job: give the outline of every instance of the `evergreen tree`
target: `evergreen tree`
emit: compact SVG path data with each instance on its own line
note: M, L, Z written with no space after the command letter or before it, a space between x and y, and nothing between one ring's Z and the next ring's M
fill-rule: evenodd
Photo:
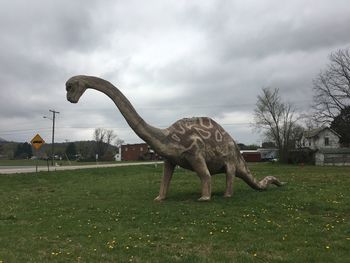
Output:
M25 142L26 143L20 143L18 144L14 154L14 158L20 159L24 159L32 157L32 147L29 143Z
M342 146L349 147L350 145L350 106L348 106L341 110L340 114L336 116L332 122L330 127L340 135L340 142Z
M77 153L76 148L76 147L75 143L72 142L71 144L70 142L66 148L66 151L65 152L69 159L74 159Z

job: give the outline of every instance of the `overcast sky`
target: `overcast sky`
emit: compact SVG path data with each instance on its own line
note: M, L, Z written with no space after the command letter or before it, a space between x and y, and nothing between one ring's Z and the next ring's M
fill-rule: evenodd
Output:
M290 1L270 0L222 1L200 0L196 1L180 0L115 1L31 0L0 0L0 137L7 140L28 141L38 132L47 142L51 141L51 121L42 117L51 115L49 109L59 110L56 120L56 141L90 140L96 127L112 129L127 143L142 142L129 127L111 100L106 95L90 89L83 95L78 104L71 104L66 100L65 83L69 77L79 74L95 75L107 79L118 87L129 99L141 116L151 125L164 128L183 117L208 116L220 123L236 141L247 144L261 143L261 136L250 125L257 97L263 87L279 88L283 99L292 102L301 111L307 110L312 101L312 79L327 65L329 53L349 46L350 5L348 0L296 0Z

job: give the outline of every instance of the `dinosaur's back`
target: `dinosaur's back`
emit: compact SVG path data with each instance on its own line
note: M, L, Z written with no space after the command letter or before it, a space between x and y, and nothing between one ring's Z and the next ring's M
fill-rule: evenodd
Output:
M204 157L208 166L212 165L216 166L217 164L222 165L226 160L235 156L239 153L237 146L232 138L220 125L213 120L207 117L195 117L193 118L185 118L177 121L168 128L169 134L167 139L180 148L184 155L188 154L195 156L200 155Z
M190 142L192 144L191 136L197 136L204 141L208 143L214 143L215 145L220 144L224 141L229 140L233 140L227 133L220 125L210 118L206 117L194 117L192 118L184 118L179 120L173 124L169 127L170 135L173 140L181 144L189 146L186 142Z

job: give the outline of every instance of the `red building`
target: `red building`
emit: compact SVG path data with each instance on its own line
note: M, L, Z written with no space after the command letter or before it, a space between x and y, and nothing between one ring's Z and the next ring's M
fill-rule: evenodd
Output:
M158 160L161 158L145 143L140 143L138 144L130 144L122 145L121 148L121 160L123 161L127 161L148 160Z
M245 150L241 151L241 153L243 157L246 162L260 162L261 160L261 153L257 151L251 150Z

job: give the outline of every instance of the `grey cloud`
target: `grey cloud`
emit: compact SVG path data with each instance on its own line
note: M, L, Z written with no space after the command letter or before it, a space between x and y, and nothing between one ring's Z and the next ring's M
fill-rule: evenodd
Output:
M317 1L317 3L306 1L281 2L273 1L266 1L262 2L252 1L248 1L244 4L237 1L218 1L216 5L209 10L198 7L190 9L186 14L186 19L190 24L194 24L205 32L212 51L220 55L222 60L252 57L256 59L278 53L305 51L313 52L315 50L344 44L349 42L350 38L349 34L345 33L350 22L350 7L347 1L336 1L331 4L326 1Z
M15 46L13 48L29 52L33 51L37 52L39 48L41 51L60 52L72 50L87 50L95 48L102 36L95 35L99 28L93 17L94 6L96 1L90 1L88 6L84 1L36 1L28 3L27 1L14 0L4 5L0 12L1 30L3 32L1 40Z
M57 135L61 140L68 139L70 135L79 137L79 132L88 139L86 129L94 127L117 127L127 142L138 141L137 137L128 129L125 121L108 98L95 92L87 92L77 106L70 104L65 99L64 83L71 76L77 74L91 74L107 78L124 92L145 120L156 126L169 125L178 118L205 115L219 119L227 113L238 112L249 114L253 110L256 98L262 87L279 87L283 96L305 109L312 95L311 80L327 62L327 55L335 49L346 46L350 41L348 30L350 7L347 1L293 1L288 3L279 1L207 1L199 3L191 1L147 1L147 5L141 6L139 1L36 1L32 2L13 0L1 4L0 13L0 96L7 99L0 104L0 137L4 137L4 131L14 129L29 129L33 127L51 127L47 121L42 119L42 115L48 113L49 107L61 111L58 122L61 131ZM242 142L254 143L259 135L248 134L249 125L237 124L224 127ZM14 135L14 139L24 139L25 132L22 137Z

